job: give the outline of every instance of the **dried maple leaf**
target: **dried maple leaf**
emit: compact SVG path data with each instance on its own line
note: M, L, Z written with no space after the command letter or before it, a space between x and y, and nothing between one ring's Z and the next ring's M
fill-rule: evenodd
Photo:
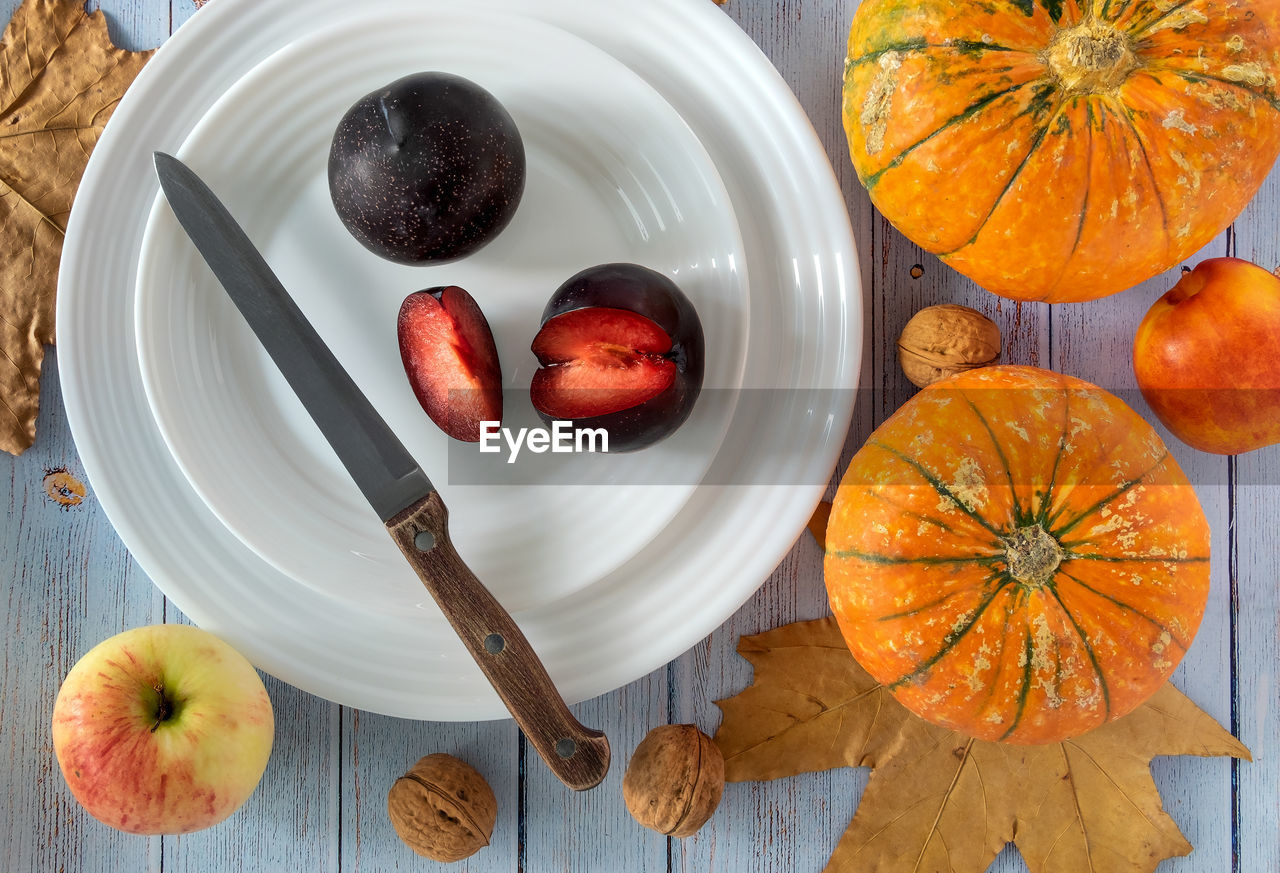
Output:
M1150 873L1163 858L1190 853L1191 846L1164 810L1148 766L1155 755L1225 755L1249 759L1248 750L1170 684L1132 713L1080 737L1048 746L1017 746L976 740L931 724L910 713L856 664L832 618L789 625L740 640L739 651L755 668L754 684L735 697L717 702L725 715L714 739L724 754L728 781L768 780L843 766L874 767L855 816L826 866L827 873L982 872L1008 842L1016 843L1031 873L1077 873L1084 870L1106 870L1110 873Z
M34 440L43 345L54 343L54 305L58 264L72 200L91 151L116 104L151 53L118 50L110 43L102 11L86 14L82 0L26 0L11 19L0 44L0 449L16 454L28 448Z
M818 504L807 525L807 529L820 547L825 547L826 539L826 533L833 504L828 501L823 501Z

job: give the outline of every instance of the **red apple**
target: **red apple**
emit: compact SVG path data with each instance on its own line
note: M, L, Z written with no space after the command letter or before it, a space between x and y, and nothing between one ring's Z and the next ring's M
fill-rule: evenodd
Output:
M54 706L52 726L54 752L73 795L95 818L117 829L138 834L177 834L205 828L224 820L244 803L260 781L272 746L274 722L271 704L259 675L249 662L220 638L198 628L182 625L158 625L128 630L96 645L77 662L63 682Z
M1217 454L1237 454L1280 442L1280 278L1248 261L1232 258L1216 258L1202 262L1150 308L1137 330L1134 345L1134 366L1139 387L1155 414L1175 436L1196 449Z

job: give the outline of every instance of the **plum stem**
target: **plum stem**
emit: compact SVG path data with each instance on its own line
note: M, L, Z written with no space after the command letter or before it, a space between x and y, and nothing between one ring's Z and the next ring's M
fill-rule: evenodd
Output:
M403 125L396 126L391 109L388 105L389 92L379 96L378 105L387 131L398 150L405 145L406 137L406 132Z

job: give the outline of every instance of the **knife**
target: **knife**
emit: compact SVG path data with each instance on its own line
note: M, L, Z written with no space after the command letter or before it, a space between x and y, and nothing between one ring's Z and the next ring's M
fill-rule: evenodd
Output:
M574 718L538 657L510 615L459 557L449 537L447 508L428 477L334 357L242 229L210 189L191 169L169 154L155 152L154 159L161 187L176 217L324 435L408 561L537 752L560 780L577 791L590 788L602 782L610 763L610 747L604 733L585 727Z

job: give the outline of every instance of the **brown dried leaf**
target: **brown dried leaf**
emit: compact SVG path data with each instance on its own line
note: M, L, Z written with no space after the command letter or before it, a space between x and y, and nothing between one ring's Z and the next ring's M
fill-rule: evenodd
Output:
M54 307L58 264L72 201L89 155L117 102L151 54L119 51L110 43L102 11L87 15L81 0L25 0L6 27L0 47L0 448L17 455L34 442L43 346L55 342Z
M820 547L825 549L826 533L833 504L828 501L823 501L818 504L807 525L808 530Z
M794 624L740 640L739 651L755 667L755 682L737 696L718 702L725 716L715 738L724 755L727 781L767 780L842 766L874 767L855 816L825 868L828 873L917 873L921 870L978 873L985 870L1007 842L1016 843L1032 873L1073 873L1093 869L1119 873L1149 873L1165 858L1190 853L1191 847L1164 809L1150 773L1150 760L1157 755L1229 756L1250 759L1246 748L1170 684L1133 713L1083 736L1054 745L1022 746L979 741L931 724L910 713L863 671L849 653L833 618Z

